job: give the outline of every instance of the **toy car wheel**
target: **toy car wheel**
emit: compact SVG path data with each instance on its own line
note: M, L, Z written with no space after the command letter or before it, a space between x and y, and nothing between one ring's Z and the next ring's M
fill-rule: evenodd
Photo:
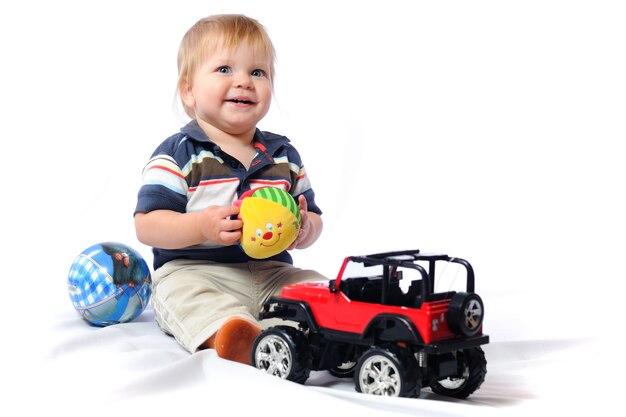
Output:
M340 378L353 378L354 374L357 363L355 362L346 362L338 366L329 369L329 373L334 376Z
M363 393L375 395L398 397L415 397L419 396L421 378L418 378L418 369L414 359L410 355L403 351L393 352L387 349L379 348L373 348L366 352L359 360L356 366L354 378L356 390Z
M450 328L454 333L468 337L476 335L481 327L484 315L484 307L481 297L474 293L469 293L461 292L454 295L450 301L448 313L448 323Z
M285 379L302 384L308 379L310 372L310 368L311 356L308 350L306 339L302 332L295 328L287 326L277 326L268 329L260 334L255 341L253 345L251 362L253 366L269 374Z
M486 367L486 361L484 353L480 347L457 351L458 369L458 375L445 378L430 383L431 390L438 394L458 398L466 398L478 389L484 381L487 372Z

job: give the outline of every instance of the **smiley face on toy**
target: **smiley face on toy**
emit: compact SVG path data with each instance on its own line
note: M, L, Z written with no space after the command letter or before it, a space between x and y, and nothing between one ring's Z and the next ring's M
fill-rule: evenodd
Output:
M255 236L250 237L251 242L258 242L260 246L267 247L273 246L279 242L281 238L282 232L281 234L282 223L279 222L276 227L271 223L267 223L264 228L257 228L255 232Z
M295 240L299 232L301 220L297 204L291 195L282 190L270 187L263 187L244 194L237 204L241 207L239 215L243 222L242 235L240 244L245 253L249 256L256 259L264 259L275 255L287 249Z

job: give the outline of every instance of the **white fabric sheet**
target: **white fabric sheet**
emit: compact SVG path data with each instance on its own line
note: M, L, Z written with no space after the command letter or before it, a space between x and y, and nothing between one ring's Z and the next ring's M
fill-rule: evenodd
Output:
M158 330L150 307L134 322L102 328L89 326L70 307L49 318L52 324L42 346L32 346L32 352L14 361L6 360L15 378L7 378L10 384L22 382L23 386L9 391L3 406L9 408L14 400L23 413L31 408L70 415L131 415L136 412L148 415L211 415L213 410L232 411L233 415L276 415L334 416L407 415L450 416L527 415L531 412L593 412L610 395L609 372L609 358L605 343L598 339L535 340L493 343L484 347L488 363L488 374L483 386L467 400L459 400L441 397L424 388L419 399L377 397L356 393L351 379L342 380L323 372L313 372L304 386L266 375L253 368L219 359L213 350L190 355L171 338Z

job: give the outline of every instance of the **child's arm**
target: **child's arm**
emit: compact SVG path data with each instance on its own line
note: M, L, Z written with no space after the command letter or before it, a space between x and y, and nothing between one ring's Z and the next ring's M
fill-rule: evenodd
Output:
M208 240L221 245L233 245L241 239L241 229L243 224L241 220L230 220L230 217L239 214L239 208L235 206L211 206L199 212L181 213L168 210L157 210L146 213L136 213L135 218L136 235L139 241L149 246L165 249L178 249L203 243Z
M303 249L312 245L320 237L323 227L323 222L321 218L318 214L307 210L307 203L305 197L301 195L298 200L302 223L301 230L295 242L287 249L290 250L296 248Z

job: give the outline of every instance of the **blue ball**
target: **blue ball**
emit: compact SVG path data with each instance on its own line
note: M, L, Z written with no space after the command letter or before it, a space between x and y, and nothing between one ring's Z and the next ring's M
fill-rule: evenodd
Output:
M147 264L138 252L126 245L115 242L104 242L92 246L86 249L74 260L68 275L68 292L73 305L85 320L97 326L104 326L131 321L141 314L147 305L151 294L151 275Z

